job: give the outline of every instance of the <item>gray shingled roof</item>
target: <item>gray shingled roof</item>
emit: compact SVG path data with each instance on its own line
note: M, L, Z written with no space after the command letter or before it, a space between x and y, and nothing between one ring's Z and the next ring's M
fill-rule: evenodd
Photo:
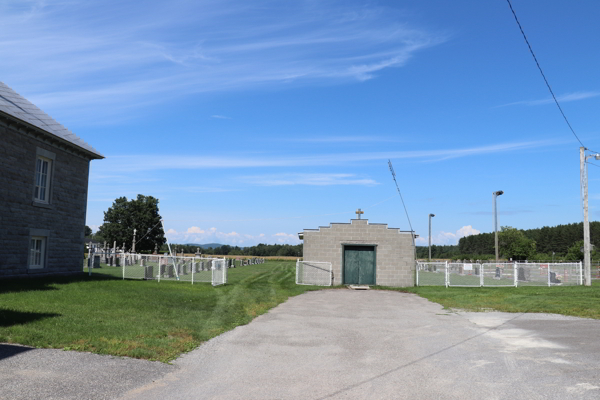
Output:
M69 130L55 120L36 106L14 91L2 82L0 82L0 111L10 115L18 119L34 126L71 144L84 150L97 158L104 158L104 156Z

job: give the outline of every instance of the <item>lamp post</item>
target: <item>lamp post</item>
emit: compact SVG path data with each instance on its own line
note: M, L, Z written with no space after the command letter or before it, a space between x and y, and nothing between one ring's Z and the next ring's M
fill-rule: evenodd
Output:
M493 192L494 221L495 233L495 255L496 263L498 263L499 256L498 253L498 241L497 220L497 215L496 198L504 193L503 191L495 191L497 192Z
M429 262L431 262L431 218L436 216L434 215L436 214L431 214L430 212L429 217Z

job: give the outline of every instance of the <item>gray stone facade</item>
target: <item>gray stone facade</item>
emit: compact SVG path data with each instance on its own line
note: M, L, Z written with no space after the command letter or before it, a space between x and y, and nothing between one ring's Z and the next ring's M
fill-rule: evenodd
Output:
M0 108L0 214L0 278L73 274L82 272L84 252L84 231L86 216L89 165L90 160L104 157L69 141L70 137L63 138L32 125ZM39 156L49 161L49 172L43 202L36 198L36 165ZM33 238L41 243L38 259L31 250ZM48 116L45 121L50 124L53 120ZM23 108L26 113L33 108ZM17 100L10 100L12 105Z
M308 261L332 262L333 285L342 285L343 251L345 245L370 245L375 246L376 265L376 285L399 287L414 286L415 263L413 241L410 232L404 232L394 228L388 228L387 224L369 224L367 219L354 219L349 223L333 223L328 227L321 227L317 229L305 229L299 236L304 241L303 248L303 260Z

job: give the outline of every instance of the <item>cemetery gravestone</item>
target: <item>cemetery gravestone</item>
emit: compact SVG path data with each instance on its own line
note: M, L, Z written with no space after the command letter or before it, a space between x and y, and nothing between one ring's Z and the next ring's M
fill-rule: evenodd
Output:
M149 280L154 279L153 274L153 267L154 266L148 265L144 267L144 279Z

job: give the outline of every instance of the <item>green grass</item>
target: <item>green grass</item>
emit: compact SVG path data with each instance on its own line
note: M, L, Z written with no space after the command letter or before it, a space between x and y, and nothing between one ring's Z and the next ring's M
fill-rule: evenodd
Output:
M203 342L237 326L245 324L288 298L320 287L295 285L294 261L269 261L264 264L228 269L228 285L213 287L208 283L192 284L188 282L167 281L121 280L121 268L106 267L94 269L92 278L85 273L70 278L8 280L0 281L0 342L17 343L43 348L61 348L168 362L183 353L192 350ZM578 286L485 288L448 288L435 286L408 288L378 288L414 293L449 308L475 311L494 310L509 312L544 312L600 319L600 281L591 287Z
M117 279L121 268L94 269L92 278L85 273L80 276L67 278L15 280L0 281L0 342L17 343L43 348L60 348L167 362L192 349L209 339L248 322L289 298L319 287L295 285L295 262L279 261L228 270L228 285L213 287L208 283L191 284L187 282L128 280Z
M581 286L569 286L537 287L531 286L515 288L511 287L499 287L495 288L485 287L472 287L468 288L458 287L452 287L426 286L410 288L383 288L417 294L431 301L439 303L447 309L461 309L471 311L486 311L490 310L519 313L529 312L536 313L552 313L573 316L600 319L600 282L595 282L591 287Z

